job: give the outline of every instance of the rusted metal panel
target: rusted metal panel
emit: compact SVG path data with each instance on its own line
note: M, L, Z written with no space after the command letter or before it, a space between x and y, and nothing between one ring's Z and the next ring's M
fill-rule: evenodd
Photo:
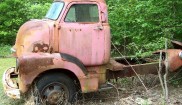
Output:
M107 21L104 23L102 23L101 18L101 13L106 14L104 15L106 19L106 20L108 20L107 13L107 7L104 0L97 0L93 2L92 0L85 1L79 0L74 1L70 0L64 0L65 4L63 10L61 10L65 12L61 12L59 17L58 20L53 21L45 19L46 20L32 20L27 22L21 26L18 32L15 45L13 48L16 50L16 54L14 54L18 57L22 55L22 54L42 52L47 52L45 53L54 52L59 52L68 54L73 56L77 58L82 61L84 65L88 66L105 64L109 62L110 54L110 27ZM68 23L64 22L64 19L67 14L68 9L73 3L84 4L94 4L98 5L99 11L98 10L100 22L90 23ZM102 27L102 29L100 30L93 30L98 27Z
M33 80L40 74L49 70L56 69L63 70L68 70L75 74L78 78L80 82L82 91L85 92L89 92L98 90L99 84L105 83L106 79L106 66L102 64L107 64L110 59L110 27L108 21L107 7L104 0L87 0L83 2L83 0L64 0L64 7L58 19L54 21L46 19L42 20L33 20L29 21L22 25L18 32L15 44L13 48L16 54L15 55L19 60L19 88L22 93L26 92L31 84L32 85ZM98 10L99 16L99 22L89 22L69 23L63 22L69 7L74 3L83 4L94 4L98 5L99 11ZM65 53L77 59L76 61L71 60L62 54L59 53ZM90 66L86 68L85 66ZM96 66L94 67L89 67L91 66ZM60 1L62 0L55 0Z
M81 89L83 93L94 92L98 90L99 84L98 85L99 81L97 77L97 74L93 73L94 74L88 73L90 74L86 77L88 78L80 78Z
M125 65L117 62L113 59L110 59L110 61L107 65L107 68L108 66L109 70L116 71L123 70L125 66Z
M157 72L159 67L159 63L157 62L153 63L140 64L132 65L128 65L124 67L123 66L123 70L115 71L109 70L107 74L108 79L113 79L128 77L134 76L136 75L134 71L135 70L137 74L142 74L140 75L149 74L155 74L159 73Z
M168 65L169 69L169 71L173 72L178 70L178 69L182 67L182 60L179 56L179 53L182 52L182 50L178 49L170 49L166 50L161 50L154 52L154 54L159 54L160 52L161 51L163 56L165 57L166 56L166 52L168 56L166 61L166 59L164 59L164 65Z
M103 65L99 66L87 67L88 72L94 74L94 73L97 74L97 77L99 81L98 80L99 85L104 84L106 81L107 77L106 76L107 66L106 65ZM97 82L96 80L95 82Z
M102 24L101 19L101 15L100 13L103 12L106 14L107 14L107 9L106 5L99 2L75 1L77 2L72 2L67 5L65 3L65 7L70 8L72 5L77 4L94 4L98 5L99 13L99 20L100 18L99 22L85 23L83 22L65 22L64 20L67 15L67 12L70 10L68 9L67 8L62 16L60 24L59 37L59 52L65 53L73 56L77 58L81 61L82 61L85 66L89 66L100 65L105 64L109 62L110 54L110 28L108 23ZM102 27L104 28L100 30L96 30L97 27Z
M14 49L17 50L16 55L16 56L20 56L24 53L29 53L34 52L32 53L43 52L58 52L67 53L76 57L80 59L84 64L89 65L96 65L106 63L109 61L110 53L110 28L108 23L101 24L103 23L100 22L92 24L94 23L66 23L69 28L64 28L64 17L68 14L66 14L68 9L65 9L72 5L73 4L78 2L83 3L83 1L82 0L78 0L74 2L71 2L71 0L65 0L65 5L63 11L65 11L66 12L61 12L59 19L57 21L43 20L33 20L29 21L22 25L18 32ZM98 4L99 12L99 17L101 21L101 14L101 12L105 14L105 15L107 19L107 7L104 0L98 0L98 2L89 2L92 0L87 0L89 1L84 1L84 4ZM101 30L95 30L89 31L99 26L101 26L104 28ZM101 2L103 1L104 3ZM73 46L75 47L70 47Z
M22 92L26 92L28 88L28 87L33 81L37 76L45 71L53 69L55 69L59 68L69 70L75 74L78 78L84 77L85 75L81 69L76 65L70 62L63 59L59 53L50 54L48 53L34 53L26 55L25 55L19 58L19 73L21 82L20 85L20 89Z
M98 89L99 81L102 82L106 80L105 71L105 66L101 67L89 68L88 75L85 75L84 73L78 65L66 59L62 58L61 54L59 53L55 53L51 54L47 53L33 53L35 54L31 54L25 55L19 58L19 65L20 63L19 70L19 77L21 81L19 81L19 87L22 93L26 92L33 81L38 75L46 71L54 69L59 69L61 73L61 70L68 70L74 73L77 77L80 82L82 91L84 92L95 91Z
M60 53L62 58L67 61L71 62L75 64L79 67L80 67L80 68L84 73L86 76L88 73L88 72L84 65L79 59L68 54Z
M22 55L23 54L35 52L50 52L51 47L50 46L50 42L52 38L50 36L52 35L51 31L53 27L53 23L51 21L35 20L31 20L22 25L19 30L16 38L16 42L13 48L16 50L16 56L18 57Z
M169 59L164 61L166 62L164 64L169 66L169 70L173 72L176 71L181 67L182 67L182 59L180 59L179 54L181 51L182 53L182 50L174 49L168 49L167 52L168 57L167 58ZM165 61L169 61L167 62Z
M41 43L37 43L33 45L33 51L31 51L35 53L40 52L48 52L49 48L49 45L47 44Z

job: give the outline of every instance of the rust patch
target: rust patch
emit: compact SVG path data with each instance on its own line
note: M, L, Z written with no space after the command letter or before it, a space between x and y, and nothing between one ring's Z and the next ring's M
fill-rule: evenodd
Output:
M80 82L82 91L84 93L97 91L99 86L98 82L99 84L98 74L93 72L92 70L90 73L89 71L89 75L85 78L80 78Z
M123 70L123 69L125 66L125 65L117 62L113 59L110 59L110 61L108 65L107 66L110 70L114 71Z
M158 68L159 63L158 62L154 62L154 63L138 64L134 65L130 65L123 67L123 70L114 71L110 70L108 70L107 74L107 78L110 79L114 79L128 77L136 76L136 73L141 75L150 74L157 74L158 72L158 70L159 66ZM135 73L134 71L135 69Z
M160 52L161 51L162 51L162 56L164 56L164 62L165 66L167 63L165 57L167 51L168 56L168 61L169 71L173 72L176 71L181 67L182 67L182 59L180 59L179 54L182 50L178 49L169 49L166 51L164 50L160 50L153 53L155 54L159 54Z
M87 70L89 71L89 76L92 77L93 77L93 75L97 74L98 77L97 77L99 81L99 84L104 84L106 81L106 70L107 66L105 65L100 66L88 67L87 66Z
M31 51L35 53L40 52L48 52L49 48L49 45L48 44L44 44L43 42L43 44L37 43L38 44L34 44L33 47L33 51Z
M43 58L35 57L36 58L30 57L32 58L27 58L20 60L20 68L21 68L20 72L23 74L29 74L31 72L36 71L34 70L39 71L36 69L41 69L42 67L46 67L50 65L51 65L55 64L53 62L53 58L41 57Z

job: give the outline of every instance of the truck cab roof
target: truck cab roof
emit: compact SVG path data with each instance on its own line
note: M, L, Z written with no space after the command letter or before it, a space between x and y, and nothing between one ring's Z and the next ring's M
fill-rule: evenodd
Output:
M59 1L68 2L101 2L105 3L105 0L54 0L54 2L61 2Z

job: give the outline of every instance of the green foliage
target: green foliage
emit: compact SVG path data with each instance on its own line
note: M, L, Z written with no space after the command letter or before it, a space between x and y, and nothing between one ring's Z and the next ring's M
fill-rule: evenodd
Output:
M10 56L11 52L10 51L11 46L7 45L2 45L4 44L0 45L0 58L3 57L5 57Z
M180 0L174 0L176 1L170 0L118 0L107 0L107 2L109 6L109 19L111 27L112 37L114 44L118 46L122 51L127 52L127 55L139 55L144 53L145 52L149 52L164 48L164 39L166 38L173 39L182 40L181 36L182 32L182 28L181 20L182 14L180 11L182 8L182 1Z
M20 26L25 22L31 19L32 18L43 18L44 15L45 17L46 11L47 11L49 6L52 1L53 0L33 0L35 1L27 0L1 0L0 7L0 12L1 10L0 17L0 43L3 44L8 44L13 45L15 41L16 34Z
M0 19L0 42L6 44L14 44L11 42L14 42L15 36L15 34L18 28L16 28L26 20L22 17L23 15L24 12L25 14L25 9L24 9L25 7L23 6L23 2L19 0L3 0L0 4L0 12L1 10Z
M40 19L44 18L44 17L50 6L50 3L37 3L31 4L33 3L27 3L26 5L28 8L28 10L26 14L28 19Z

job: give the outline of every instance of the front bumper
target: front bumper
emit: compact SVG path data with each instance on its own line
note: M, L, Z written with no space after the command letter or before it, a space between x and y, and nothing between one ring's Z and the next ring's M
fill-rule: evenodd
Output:
M16 74L15 71L16 70L15 67L12 67L8 69L4 72L3 77L3 81L2 79L4 90L7 96L8 96L15 99L19 99L20 97L20 90L18 89L18 85L16 81L16 79L18 76L17 72Z

